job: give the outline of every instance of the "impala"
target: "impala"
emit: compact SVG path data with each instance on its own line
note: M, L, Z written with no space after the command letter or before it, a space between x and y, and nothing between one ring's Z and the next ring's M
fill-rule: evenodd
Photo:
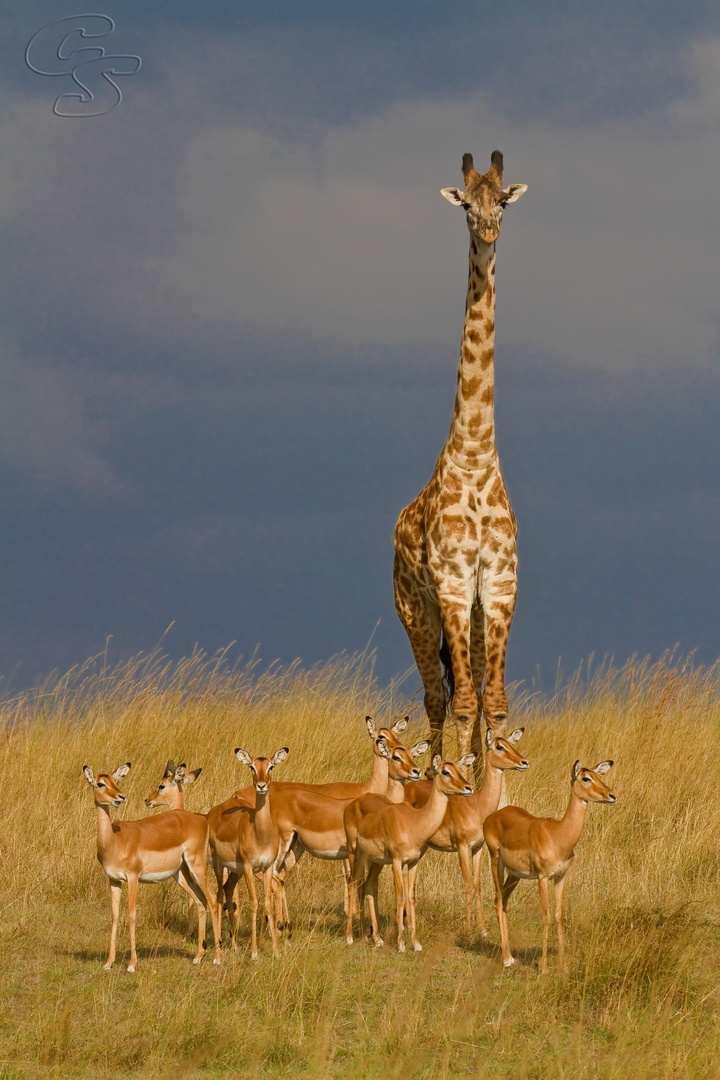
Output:
M427 848L428 839L438 830L445 814L448 798L452 795L471 796L472 788L461 771L473 764L475 754L466 754L456 763L442 761L439 754L433 758L434 778L431 795L423 808L415 808L407 803L391 804L370 812L364 816L358 828L352 886L352 891L356 891L366 871L367 877L359 900L361 933L364 938L364 895L368 900L374 945L382 946L377 916L377 882L383 865L392 864L395 890L398 937L398 951L404 952L404 914L407 910L413 947L417 952L422 948L416 933L415 894L415 868ZM352 903L348 916L347 941L352 943Z
M496 909L501 939L502 960L505 968L515 963L509 945L507 905L510 896L521 879L537 879L543 922L543 947L539 973L546 973L549 923L548 879L555 880L555 917L557 925L559 963L566 970L563 916L563 897L565 878L574 856L574 849L582 834L588 802L615 803L616 797L600 778L612 767L613 760L603 761L593 769L584 768L578 759L572 768L569 804L562 820L536 817L519 807L507 806L489 815L485 822L484 833L489 853L496 892Z
M120 807L127 798L116 786L130 769L130 762L117 767L113 775L101 774L97 778L88 766L83 767L85 778L93 789L97 816L97 855L102 867L110 880L112 908L112 923L110 949L105 968L109 970L115 961L117 932L122 883L128 882L128 915L131 955L128 971L134 972L137 964L135 932L138 884L174 878L194 899L198 909L198 949L193 963L199 963L205 952L205 933L206 911L210 908L215 944L215 963L220 963L220 936L217 915L207 880L207 849L209 830L207 821L203 816L179 810L137 821L110 821L110 807Z
M390 728L376 728L372 717L366 716L365 720L368 733L373 742L372 772L369 779L362 782L336 782L315 784L287 781L274 783L271 798L271 805L274 814L276 805L280 805L281 793L304 792L336 799L350 800L368 792L384 793L387 789L388 775L387 761L377 750L377 741L383 738L390 749L402 745L397 737L407 728L409 717L401 718ZM278 909L278 922L280 927L291 928L284 881L286 874L302 855L303 851L299 845L292 855L288 854L281 867L276 867L276 901ZM344 909L347 914L348 900L349 866L343 856L326 856L344 860ZM252 787L235 791L234 797L242 802L251 802L253 798ZM283 845L289 845L292 841L291 834L284 834ZM287 794L284 807L292 801L293 795ZM289 825L288 814L283 811L283 821Z
M483 824L488 815L497 809L502 795L504 774L508 770L526 771L530 764L513 748L523 734L524 728L515 729L508 737L501 737L488 726L485 743L486 750L483 786L468 797L451 797L448 801L446 812L440 827L428 841L429 847L445 852L457 851L466 892L466 926L469 933L471 926L473 888L475 892L477 926L484 937L487 933L483 913L480 887L481 861L481 849L484 843ZM405 800L415 807L423 806L430 795L433 786L427 779L406 785Z
M198 769L188 772L185 764L178 765L170 758L166 765L163 776L156 790L147 797L144 804L149 808L155 808L161 806L165 806L172 810L185 810L185 786L197 780L203 769Z
M230 873L224 888L233 943L236 943L237 930L232 901L235 884L240 873L244 874L249 896L251 912L251 958L257 960L257 914L258 904L254 873L262 874L264 885L264 901L274 956L279 956L276 921L272 909L273 865L278 853L278 830L272 816L269 795L274 786L271 782L271 773L275 766L286 759L289 752L286 746L275 752L271 759L261 757L254 760L245 749L235 749L236 757L251 769L255 797L253 806L234 797L211 809L206 816L210 827L210 850L218 885L217 916L221 917L223 888L222 883L224 870L229 869Z
M271 803L273 816L280 832L280 848L275 871L280 875L295 865L306 851L316 858L326 860L348 860L348 852L344 821L345 809L357 796L341 799L328 796L309 787L285 788L273 794ZM374 772L383 793L397 781L418 777L420 772L412 759L427 749L427 742L423 741L408 749L394 739L390 746L386 734L377 734L374 743L375 760L383 764L382 773L375 765ZM345 912L349 910L350 900L346 889Z

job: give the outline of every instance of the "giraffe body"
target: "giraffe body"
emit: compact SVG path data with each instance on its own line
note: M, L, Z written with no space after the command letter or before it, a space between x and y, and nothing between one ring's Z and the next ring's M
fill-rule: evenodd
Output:
M475 171L470 154L463 156L464 191L443 189L447 201L466 208L470 238L469 279L454 412L448 437L427 487L400 513L395 532L394 582L396 610L407 632L424 687L433 754L440 753L446 706L439 649L443 630L449 650L454 686L452 709L457 724L459 754L474 752L479 763L482 739L473 736L480 704L490 727L501 732L508 715L504 683L505 653L517 592L516 523L502 477L495 443L494 410L495 247L504 207L524 194L525 184L502 189L502 155L495 150L489 172L481 176Z

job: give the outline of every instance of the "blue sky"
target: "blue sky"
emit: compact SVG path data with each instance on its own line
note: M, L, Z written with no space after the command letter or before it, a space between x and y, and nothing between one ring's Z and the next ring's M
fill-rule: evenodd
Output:
M391 604L392 529L398 512L426 483L449 426L464 302L468 234L438 190L459 183L461 154L470 150L480 166L497 146L505 153L507 182L528 184L528 194L506 216L498 248L496 371L498 447L520 530L520 594L508 655L508 678L552 685L559 660L568 672L588 656L657 655L676 644L708 663L718 656L718 260L720 221L715 205L720 159L720 15L711 4L397 4L120 3L97 9L115 21L105 54L141 56L140 71L117 79L123 102L103 116L56 116L52 102L73 90L70 76L38 76L24 62L25 47L36 32L76 12L54 1L2 6L0 213L4 253L0 298L0 375L3 586L0 610L0 676L15 687L101 651L111 635L111 658L153 648L172 622L163 646L174 656L236 644L236 652L314 664L341 650L362 650L372 635L383 680L409 667L412 656Z

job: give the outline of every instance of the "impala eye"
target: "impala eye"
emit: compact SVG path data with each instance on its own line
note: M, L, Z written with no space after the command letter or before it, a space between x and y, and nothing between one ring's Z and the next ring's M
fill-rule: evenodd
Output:
M451 775L449 771L447 770L442 770L442 775L449 777Z
M97 783L97 787L99 788L103 788L106 786L103 781L98 781Z
M590 777L586 776L583 776L582 779L584 783L590 783Z

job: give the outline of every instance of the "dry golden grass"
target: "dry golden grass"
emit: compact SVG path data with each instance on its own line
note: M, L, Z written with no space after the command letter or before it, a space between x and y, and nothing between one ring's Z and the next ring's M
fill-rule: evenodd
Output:
M0 707L0 848L1 970L0 1078L95 1075L99 1069L116 1077L364 1077L623 1078L716 1077L720 1072L720 760L720 667L700 669L668 659L656 665L636 663L574 681L551 702L515 699L513 723L526 725L521 751L532 762L529 774L510 777L510 799L536 813L561 815L567 801L571 763L616 759L609 780L619 799L616 807L591 806L565 897L572 974L562 977L552 947L549 976L537 976L541 928L535 883L519 887L510 904L510 934L519 965L502 973L488 874L483 883L490 933L487 942L463 931L464 898L456 857L429 853L420 870L418 892L419 931L426 950L419 955L397 955L390 927L385 950L345 946L340 867L304 859L287 885L297 929L274 963L264 930L257 965L250 962L245 935L236 954L226 946L223 967L191 965L192 946L182 940L186 898L174 884L141 887L138 908L139 972L125 972L128 937L122 909L118 961L112 973L102 971L109 938L109 886L96 860L93 798L80 771L85 763L98 772L131 760L123 817L139 817L168 755L205 771L188 793L188 808L206 810L249 778L231 752L240 744L256 755L290 745L290 759L276 772L279 779L361 778L368 773L370 748L362 718L368 713L383 721L408 711L402 695L380 691L362 661L341 659L319 669L229 670L224 660L197 656L176 665L142 658L109 673L90 666ZM416 705L408 742L424 731ZM380 894L384 913L392 911L388 880Z

